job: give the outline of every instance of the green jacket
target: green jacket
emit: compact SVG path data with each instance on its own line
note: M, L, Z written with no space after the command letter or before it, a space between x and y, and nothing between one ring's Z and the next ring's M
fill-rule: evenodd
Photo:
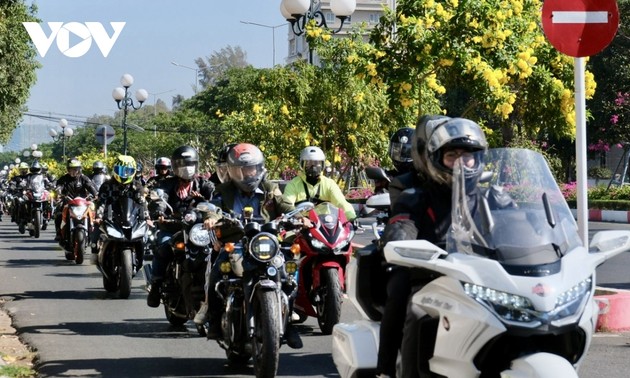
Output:
M287 184L284 190L283 196L285 200L294 206L297 203L317 198L319 201L331 203L344 211L347 219L352 220L356 219L356 214L352 205L345 198L341 190L335 181L323 175L320 175L320 181L314 186L306 182L306 177L304 173L300 173ZM308 198L305 190L305 186L308 191Z
M258 195L261 202L261 215L267 222L277 218L281 215L294 209L294 205L285 200L277 184L269 181L263 181L258 187L264 192ZM235 196L239 190L233 182L229 181L217 186L214 193L215 198L220 199L220 206L224 212L228 212L234 208ZM221 219L221 215L214 213L210 213L204 217L209 218Z

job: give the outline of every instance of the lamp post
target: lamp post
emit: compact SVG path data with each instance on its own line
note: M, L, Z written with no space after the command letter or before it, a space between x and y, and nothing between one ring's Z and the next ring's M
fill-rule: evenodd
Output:
M66 156L66 139L71 137L73 134L73 129L68 126L68 121L62 118L59 122L59 125L61 129L61 133L52 128L50 128L48 132L51 137L56 141L61 140L62 144L63 159L65 162Z
M171 61L171 63L172 65L180 67L189 69L194 71L195 73L195 82L194 93L197 94L198 89L198 85L199 69L197 68L192 67L180 64L173 61Z
M286 23L274 26L257 23L253 22L243 21L239 21L244 24L246 24L258 26L272 29L272 48L273 53L272 66L275 66L275 58L276 54L275 45L275 29L279 27L281 27L287 25Z
M129 92L129 87L133 85L134 79L130 74L124 74L121 79L121 83L124 88L119 87L115 88L112 93L112 96L117 103L118 109L123 110L122 129L123 127L123 154L127 155L127 128L128 126L126 122L127 114L130 107L136 110L141 108L141 107L148 97L148 92L144 89L137 90L135 95L138 103L136 106Z
M292 31L297 36L303 35L309 22L314 19L316 27L322 27L330 29L327 24L325 16L321 9L321 0L282 0L280 7L280 11L285 19L290 22ZM330 9L341 22L339 28L335 30L330 30L333 34L338 33L343 27L344 23L356 9L356 0L330 0ZM312 48L309 45L309 63L313 64Z

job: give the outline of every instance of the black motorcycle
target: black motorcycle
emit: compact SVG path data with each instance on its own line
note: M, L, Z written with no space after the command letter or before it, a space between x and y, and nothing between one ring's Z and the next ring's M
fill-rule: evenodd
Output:
M244 365L252 356L256 377L274 377L277 371L281 341L291 315L289 300L296 295L297 287L298 252L294 255L288 247L282 247L279 238L286 230L295 227L295 216L300 212L309 210L314 205L305 202L280 219L262 224L247 218L240 220L225 218L217 223L213 236L224 243L224 248L229 254L229 261L222 262L220 266L222 277L213 288L223 301L224 305L221 323L221 335L217 340L219 344L226 352L228 363L236 365Z
M100 226L101 234L98 241L98 253L97 266L103 275L103 286L107 292L119 292L119 297L125 299L129 297L131 291L132 281L135 274L142 266L144 251L144 241L149 227L144 217L142 205L128 196L121 196L119 199L107 205L104 218Z
M201 202L191 209L186 211L180 219L169 219L168 221L181 224L181 230L175 233L169 241L175 258L168 264L161 288L161 298L167 320L174 326L180 326L193 319L205 297L205 273L212 251L211 241L209 231L203 228L203 213L218 210L215 206L207 202ZM152 264L147 264L143 267L147 288L150 288L152 280ZM151 201L161 201L167 206L166 201L157 193L152 192ZM206 336L206 328L202 325L196 325L198 332L201 336Z

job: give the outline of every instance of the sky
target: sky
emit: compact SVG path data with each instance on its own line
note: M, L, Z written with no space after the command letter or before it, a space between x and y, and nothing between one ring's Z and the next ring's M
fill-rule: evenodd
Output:
M172 96L180 94L187 98L194 95L195 73L193 69L175 66L171 62L194 68L196 58L205 57L228 46L241 47L246 53L248 62L258 68L272 67L274 60L273 52L275 32L275 64L284 64L287 54L287 38L289 29L279 10L281 0L38 0L26 0L27 4L35 3L38 7L37 17L42 21L40 25L46 36L52 35L47 22L79 23L96 22L102 24L110 38L115 32L109 22L126 22L107 57L103 56L93 38L89 50L81 57L67 57L53 41L44 57L37 56L43 67L36 71L38 81L31 89L27 105L29 112L49 114L53 117L88 117L96 114L113 115L118 109L111 95L114 88L119 87L122 75L128 73L133 76L132 94L143 87L149 94L148 105L160 99L170 106ZM38 125L35 134L47 133L47 129L40 132L40 124L48 122L37 118L24 116L23 125ZM70 34L70 48L82 41L79 37ZM258 23L269 27L245 24L240 21ZM56 127L57 122L49 122L47 127Z

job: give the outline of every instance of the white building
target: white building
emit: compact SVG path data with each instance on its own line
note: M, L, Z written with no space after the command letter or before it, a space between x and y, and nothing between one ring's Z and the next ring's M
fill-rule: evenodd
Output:
M395 8L396 0L357 0L355 12L349 17L345 21L342 28L335 36L343 36L356 25L365 22L369 31L378 24L380 18L383 14L383 7ZM293 30L297 31L297 25L292 29L289 24L288 33L288 54L286 63L291 63L301 59L308 60L310 55L309 47L306 41L304 34L296 35ZM315 8L319 7L321 13L328 28L335 31L339 29L341 22L331 10L330 1L321 0L321 1L314 0ZM319 65L318 57L314 54L311 61L314 64ZM315 20L320 21L317 17Z

